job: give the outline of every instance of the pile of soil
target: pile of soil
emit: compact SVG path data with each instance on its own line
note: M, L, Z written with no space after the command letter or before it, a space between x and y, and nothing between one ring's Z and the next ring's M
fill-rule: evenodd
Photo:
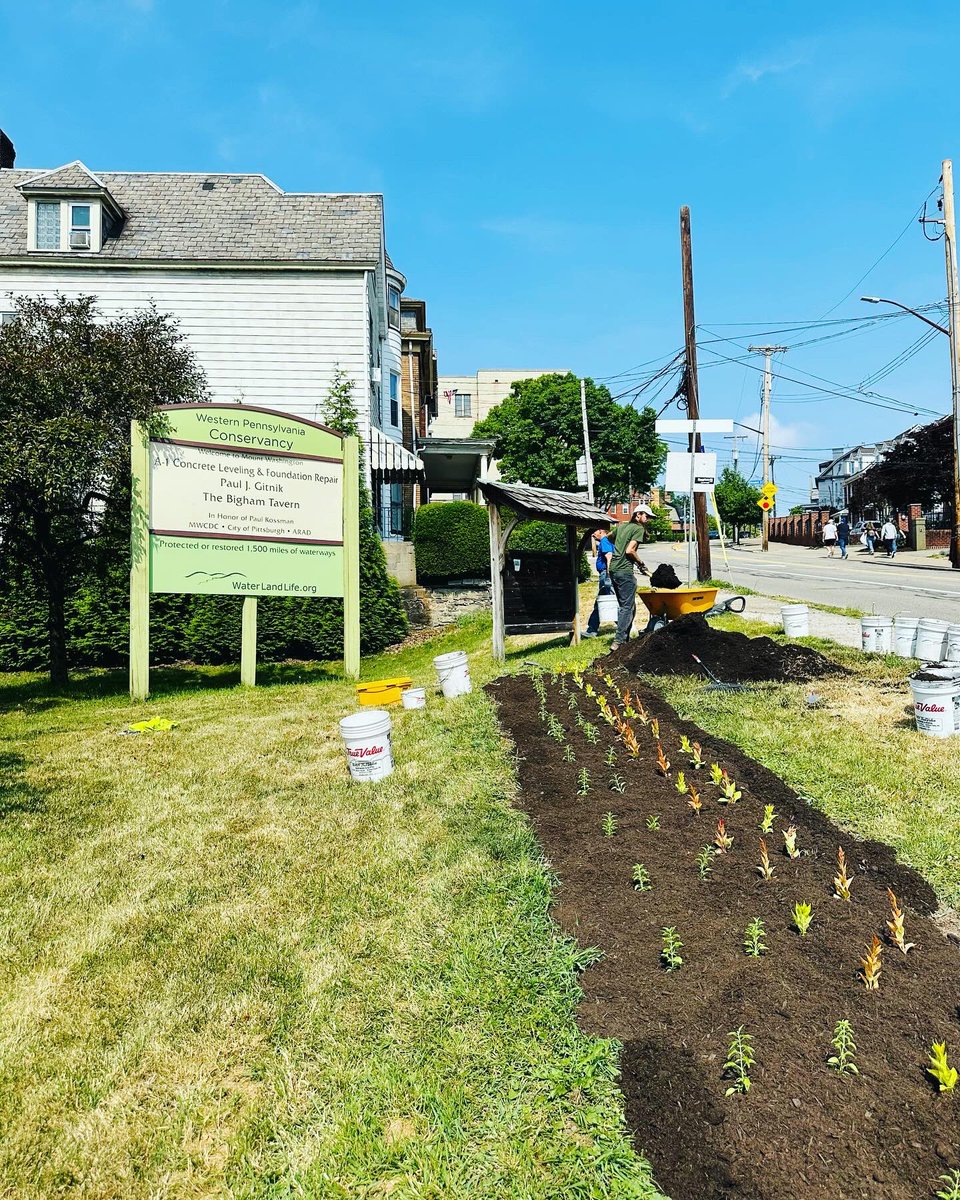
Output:
M634 760L599 714L596 701L570 683L547 682L547 708L564 728L565 744L548 737L529 678L508 676L488 687L518 753L519 805L528 813L559 883L553 912L560 925L583 946L599 946L604 957L584 973L579 1019L586 1032L623 1041L622 1085L637 1149L651 1160L658 1183L675 1200L839 1200L926 1200L942 1186L938 1179L960 1165L960 1092L941 1095L925 1070L932 1041L946 1041L951 1060L960 1067L960 955L930 918L937 900L921 876L897 863L891 848L844 834L774 775L734 746L697 728L646 687L634 691L658 726L671 778L658 774L651 726L631 718L641 753ZM907 956L886 943L878 992L866 990L857 973L861 957L890 916L886 888L892 887L905 910L907 940L917 945ZM742 1025L752 1037L756 1060L748 1094L726 1097L725 1059L730 1032ZM721 763L743 792L736 805L721 805L706 768L696 771L680 748L681 733L701 744L704 761ZM843 1017L852 1022L860 1075L840 1076L827 1066L834 1026ZM718 816L735 842L701 882L695 855L714 838ZM760 823L766 803L776 806L775 831L766 837L775 874L767 881L758 874ZM674 926L682 942L683 967L667 973L661 965L662 930ZM850 904L832 898L838 846L844 847L852 880ZM746 925L756 916L764 920L766 954L748 958L742 948ZM674 785L680 768L703 796L703 812L697 817ZM803 940L791 926L791 912L797 901L812 904L813 922ZM639 893L632 885L633 864L644 863L653 886ZM800 859L786 857L782 831L795 824ZM600 731L593 745L576 722L578 715ZM620 705L620 699L591 674L592 688ZM615 836L604 836L602 821L609 811L617 821ZM590 791L578 796L578 773L589 772Z
M718 678L726 682L763 681L804 681L830 674L843 673L843 669L813 649L790 643L778 643L768 637L749 637L744 634L714 629L701 614L690 614L672 622L656 632L640 636L601 660L608 671L613 665L623 667L633 674L674 675L706 675L691 656L697 655Z

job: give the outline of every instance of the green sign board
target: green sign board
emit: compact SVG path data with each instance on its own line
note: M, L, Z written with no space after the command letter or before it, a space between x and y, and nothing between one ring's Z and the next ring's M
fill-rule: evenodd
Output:
M137 422L132 428L133 552L131 579L131 694L146 695L149 640L149 594L163 592L236 595L244 598L244 645L241 657L245 682L253 682L253 651L248 643L254 635L257 596L343 597L345 601L345 659L348 676L359 674L358 450L356 442L318 424L275 411L233 404L166 406L164 436L148 441Z

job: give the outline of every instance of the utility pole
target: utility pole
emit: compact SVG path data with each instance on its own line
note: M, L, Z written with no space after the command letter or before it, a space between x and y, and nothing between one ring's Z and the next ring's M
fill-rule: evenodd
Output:
M724 440L731 440L733 444L732 449L732 459L734 472L739 473L739 451L738 442L746 439L748 435L744 434L734 434L732 435L725 435Z
M953 524L950 551L951 566L960 570L960 285L958 281L958 257L957 253L952 160L942 161L943 209L944 233L949 320L948 324L951 366L953 437Z
M786 352L787 346L749 346L748 351L765 354L761 429L763 438L763 481L765 485L770 481L770 456L769 452L770 398L772 374L771 369L771 358L774 353ZM762 510L762 551L767 552L769 547L769 510Z
M680 210L680 228L685 345L685 374L687 417L692 420L699 419L698 381L690 213L689 207L684 205ZM702 581L711 577L711 566L706 496L703 492L697 492L691 497L696 531L697 549L697 578ZM689 453L693 453L703 450L700 435L691 433L689 437Z
M594 477L589 434L586 403L585 380L580 378L580 393L583 436L587 478L587 495L590 503L594 503Z

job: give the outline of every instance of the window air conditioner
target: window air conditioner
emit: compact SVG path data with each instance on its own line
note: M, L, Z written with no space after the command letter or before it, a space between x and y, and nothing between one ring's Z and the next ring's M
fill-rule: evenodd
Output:
M91 235L89 230L82 230L80 231L71 231L69 244L71 249L80 249L89 250L91 245Z

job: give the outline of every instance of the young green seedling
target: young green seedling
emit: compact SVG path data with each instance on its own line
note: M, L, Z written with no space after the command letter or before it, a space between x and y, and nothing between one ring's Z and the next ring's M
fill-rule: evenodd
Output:
M784 846L785 852L790 858L795 859L799 857L801 852L796 845L797 828L791 824L784 832Z
M720 786L723 778L724 772L718 763L712 763L710 766L710 771L711 781L715 786Z
M805 937L812 921L812 906L806 903L796 902L792 914L792 922L797 929L801 937Z
M563 758L564 762L575 762L575 754L571 745L568 742L564 749Z
M605 837L611 838L616 835L618 826L617 821L612 812L608 812L603 816L602 827L603 833Z
M660 817L656 814L652 814L646 818L646 826L649 831L658 831L660 828Z
M583 734L591 744L596 745L599 737L599 732L598 728L589 722L585 722L583 726Z
M762 919L758 917L752 920L746 928L744 942L744 950L747 955L753 957L761 957L767 948L763 940L765 931Z
M681 769L677 774L675 785L678 794L683 795L687 794L688 788L684 773Z
M836 1026L831 1044L837 1053L827 1059L827 1064L834 1069L841 1075L848 1074L859 1075L859 1070L854 1060L857 1048L854 1040L852 1028L847 1019L841 1019Z
M692 752L692 741L685 735L681 735L680 742L680 746L682 754L690 755Z
M755 868L761 875L762 879L769 880L774 872L774 868L770 861L767 845L764 838L759 838L760 856L760 860L759 865Z
M679 969L683 962L679 952L683 945L674 927L663 928L662 935L663 947L661 951L661 960L666 971L671 971Z
M773 805L764 805L764 816L760 826L760 831L764 834L770 834L773 830L773 823L776 815L775 810Z
M953 1168L948 1174L939 1176L939 1181L947 1185L944 1189L937 1192L936 1195L937 1200L960 1200L960 1170Z
M638 891L645 891L650 890L652 886L649 875L645 867L642 863L638 863L633 866L632 874L633 886Z
M610 789L619 794L624 794L626 789L626 783L622 776L616 773L615 773L610 776L609 785Z
M955 1089L958 1081L958 1073L957 1069L949 1065L947 1057L946 1044L933 1042L930 1057L931 1066L926 1069L938 1083L940 1092L950 1092Z
M730 1040L727 1053L727 1060L724 1065L724 1074L733 1081L724 1094L728 1097L735 1094L744 1094L749 1091L751 1084L749 1071L756 1064L753 1055L752 1038L741 1025L738 1029L729 1033Z
M697 856L696 860L700 879L706 881L707 877L712 871L713 861L716 856L717 852L716 848L711 845L706 845L701 850Z
M577 700L575 694L571 693L570 692L568 700L568 710L572 711L576 711L578 709L578 705Z
M583 796L587 795L591 789L591 779L588 771L584 766L578 774L578 795Z
M615 748L611 745L608 749L605 755L604 761L609 766L615 766L617 761Z
M559 744L562 744L566 739L566 732L562 724L551 714L548 719L548 730L549 736Z
M654 739L659 742L660 738L659 725L659 721L656 719L649 719L649 725L650 731Z

